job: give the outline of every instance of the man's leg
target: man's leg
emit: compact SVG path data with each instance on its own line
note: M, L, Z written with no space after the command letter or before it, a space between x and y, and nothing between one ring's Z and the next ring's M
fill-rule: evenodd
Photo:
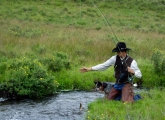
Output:
M133 87L131 83L126 83L122 89L122 101L125 102L130 102L130 103L134 102L133 98L134 96Z
M120 91L115 89L116 88L112 87L108 96L108 100L113 100L119 95Z

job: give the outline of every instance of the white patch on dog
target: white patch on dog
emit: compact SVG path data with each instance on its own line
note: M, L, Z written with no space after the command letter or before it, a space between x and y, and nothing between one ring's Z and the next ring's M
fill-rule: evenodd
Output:
M135 87L137 87L139 85L136 83L132 85Z

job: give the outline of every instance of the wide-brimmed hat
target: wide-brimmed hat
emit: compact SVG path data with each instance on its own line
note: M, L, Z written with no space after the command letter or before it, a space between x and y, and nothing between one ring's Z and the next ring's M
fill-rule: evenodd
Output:
M113 49L112 52L116 52L125 51L132 50L129 48L127 48L125 43L123 42L119 42L116 44L116 48Z

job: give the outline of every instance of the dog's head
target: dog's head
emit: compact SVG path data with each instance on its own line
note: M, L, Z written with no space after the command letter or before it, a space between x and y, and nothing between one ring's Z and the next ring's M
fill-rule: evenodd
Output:
M102 83L100 81L96 81L94 82L95 86L95 90L98 91L102 89Z
M107 84L103 82L97 81L94 82L96 91L100 91L98 90L103 91L104 89L105 87L106 89L107 85Z

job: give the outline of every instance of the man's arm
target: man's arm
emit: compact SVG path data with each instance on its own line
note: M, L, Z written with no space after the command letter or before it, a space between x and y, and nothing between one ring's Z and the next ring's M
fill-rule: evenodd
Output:
M101 64L99 64L97 65L92 67L92 70L97 70L98 71L105 70L111 66L115 64L116 60L116 56L113 56L105 62Z
M105 70L109 67L115 64L116 58L116 56L113 56L105 62L101 64L95 65L97 66L89 67L90 68L84 67L80 68L81 73L82 72L86 72L94 70L94 71L98 71Z
M142 74L139 68L138 67L137 62L134 60L133 60L130 67L128 67L128 72L129 72L134 75L136 76L134 77L141 78L142 76Z

